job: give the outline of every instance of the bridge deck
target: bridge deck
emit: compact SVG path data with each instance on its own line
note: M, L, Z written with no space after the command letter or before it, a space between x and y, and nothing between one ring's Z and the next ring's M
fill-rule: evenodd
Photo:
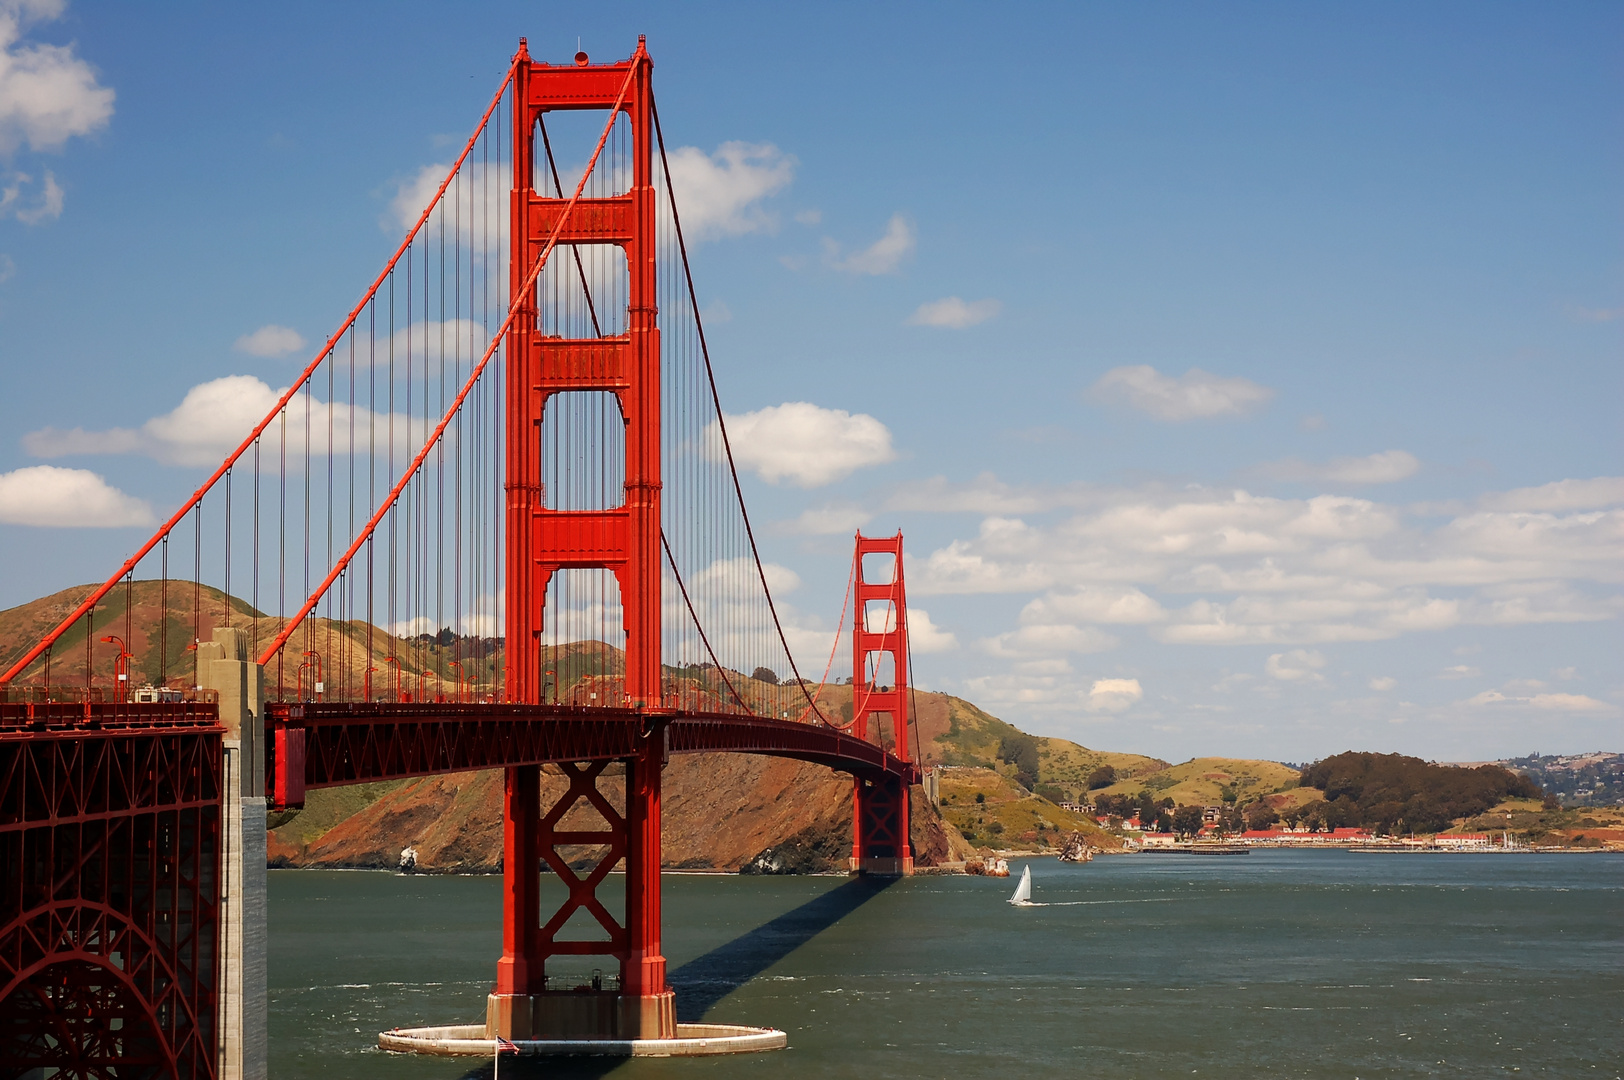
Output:
M918 782L918 768L870 742L819 724L722 713L561 705L329 703L267 703L266 714L271 762L266 771L268 794L274 805L298 805L305 789L481 769L573 761L611 760L633 756L642 733L663 727L669 753L734 752L793 758L860 775L891 774L909 784Z

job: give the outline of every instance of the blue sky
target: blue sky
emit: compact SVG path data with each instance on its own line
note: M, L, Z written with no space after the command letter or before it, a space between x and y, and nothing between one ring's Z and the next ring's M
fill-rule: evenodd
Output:
M962 694L1030 730L1177 760L1206 752L1302 760L1352 747L1455 760L1620 745L1624 532L1621 225L1624 13L1615 5L643 5L109 5L0 0L0 361L8 420L0 456L0 606L104 575L146 535L138 526L32 525L28 468L86 469L120 496L163 511L187 495L203 471L126 452L44 457L32 430L137 426L224 374L284 377L291 360L252 356L234 343L267 325L325 338L396 242L380 225L402 184L466 136L524 34L538 57L619 58L647 33L668 141L688 148L715 227L693 258L726 406L742 436L748 497L769 557L802 579L785 601L808 643L834 624L854 530L906 533L916 633L919 684Z

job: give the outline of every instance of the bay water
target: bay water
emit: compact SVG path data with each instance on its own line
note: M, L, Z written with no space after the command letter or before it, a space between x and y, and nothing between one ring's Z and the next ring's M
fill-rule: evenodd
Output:
M1037 908L1010 907L1013 880L928 875L887 884L863 879L672 874L665 878L665 946L681 1019L777 1027L788 1032L789 1049L773 1053L699 1059L503 1060L501 1077L731 1078L740 1077L1096 1077L1113 1080L1183 1077L1619 1077L1624 1074L1624 855L1393 855L1259 850L1247 856L1118 856L1078 865L1031 859ZM287 870L271 872L271 1075L279 1080L311 1077L404 1080L490 1076L491 1061L383 1054L375 1037L384 1028L480 1022L500 948L500 878ZM566 971L588 978L589 959Z

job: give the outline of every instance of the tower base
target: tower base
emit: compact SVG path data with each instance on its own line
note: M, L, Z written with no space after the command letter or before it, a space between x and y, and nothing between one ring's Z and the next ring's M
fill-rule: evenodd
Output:
M484 1039L501 1037L514 1042L525 1040L663 1040L675 1038L678 1026L675 1018L674 993L669 990L661 994L637 996L584 988L576 990L558 990L526 995L488 995L486 1024L482 1030Z
M898 877L914 875L914 861L912 857L867 856L859 858L855 857L849 859L849 871L854 874Z

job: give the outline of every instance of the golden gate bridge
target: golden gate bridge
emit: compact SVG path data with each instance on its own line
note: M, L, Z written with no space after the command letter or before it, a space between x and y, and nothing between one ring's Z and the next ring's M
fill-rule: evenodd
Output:
M382 271L320 350L234 450L138 551L0 674L0 1076L263 1076L264 939L264 810L298 807L312 788L476 769L505 769L502 946L483 1024L439 1029L439 1049L680 1046L704 1040L678 1023L661 947L661 768L671 753L744 752L813 761L854 776L852 871L886 876L911 873L909 786L919 779L911 725L901 536L857 539L848 591L853 682L848 712L826 690L841 632L820 679L804 678L790 649L746 511L697 301L652 84L653 63L642 41L626 62L544 64L521 47L472 134ZM568 964L597 956L611 974L587 987L567 985ZM567 777L565 794L543 806L543 765ZM623 918L606 907L611 870L623 864ZM542 872L564 883L562 904L543 910Z

